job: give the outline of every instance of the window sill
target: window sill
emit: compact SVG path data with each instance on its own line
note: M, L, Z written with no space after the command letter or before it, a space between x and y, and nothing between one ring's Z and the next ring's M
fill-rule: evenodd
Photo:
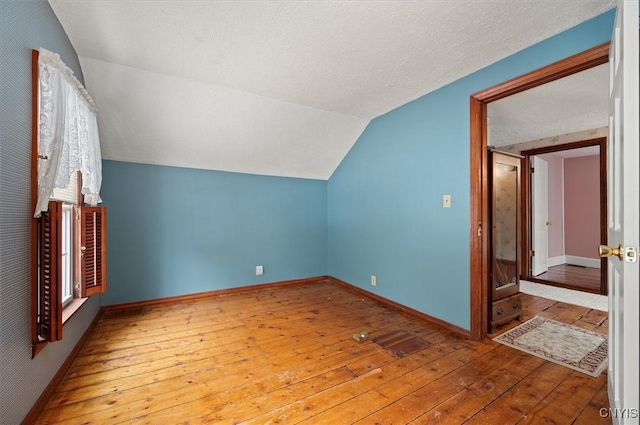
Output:
M63 308L62 315L62 323L64 324L89 298L82 298L80 299L74 299L68 304ZM32 359L36 357L37 355L48 343L45 339L38 335L38 342L32 342Z
M63 308L62 315L62 321L63 325L89 298L76 298L71 301Z

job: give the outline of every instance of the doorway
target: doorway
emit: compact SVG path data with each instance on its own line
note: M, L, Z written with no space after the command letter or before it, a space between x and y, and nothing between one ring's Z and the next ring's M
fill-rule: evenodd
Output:
M471 305L470 336L475 339L481 339L488 333L489 247L488 232L482 230L489 222L488 178L487 137L487 104L591 68L608 62L609 42L588 50L475 94L470 97L470 185L471 189L470 204L470 292Z
M607 260L599 257L595 247L607 243L607 178L606 137L523 151L525 172L524 193L524 221L529 224L523 229L524 246L521 274L525 280L555 286L603 295L607 295Z

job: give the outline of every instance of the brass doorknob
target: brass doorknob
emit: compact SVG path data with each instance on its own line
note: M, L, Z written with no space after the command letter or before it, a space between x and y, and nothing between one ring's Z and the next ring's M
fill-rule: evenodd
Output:
M604 245L600 245L598 250L600 258L601 257L608 257L613 255L617 256L620 260L623 260L623 250L621 245L617 248L612 248L608 246Z

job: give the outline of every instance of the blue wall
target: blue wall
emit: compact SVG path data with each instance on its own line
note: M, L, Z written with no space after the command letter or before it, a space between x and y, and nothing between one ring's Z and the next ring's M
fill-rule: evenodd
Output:
M470 315L469 260L469 139L469 98L471 94L607 41L611 35L614 15L611 11L463 78L373 120L328 182L329 274L367 290L469 330ZM443 194L452 194L452 208L442 209ZM370 275L377 275L377 287L370 286Z
M103 305L150 299L269 282L325 275L327 270L327 222L326 181L274 177L109 161L104 161L102 197L108 209L108 291L103 297ZM264 276L255 276L256 265L264 265Z
M32 212L30 199L32 98L31 69L31 50L42 47L57 52L81 81L82 75L77 56L63 29L48 3L43 1L0 1L0 378L0 424L20 424L77 343L100 309L100 296L92 297L63 325L63 341L48 344L35 359L31 359L31 334L30 229Z

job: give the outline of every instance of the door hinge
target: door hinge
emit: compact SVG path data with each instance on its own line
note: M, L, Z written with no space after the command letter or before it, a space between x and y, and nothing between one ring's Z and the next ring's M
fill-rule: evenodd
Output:
M530 173L533 174L535 170L533 167L530 169Z
M533 257L535 256L535 252L534 250L530 250L529 253L530 256Z

